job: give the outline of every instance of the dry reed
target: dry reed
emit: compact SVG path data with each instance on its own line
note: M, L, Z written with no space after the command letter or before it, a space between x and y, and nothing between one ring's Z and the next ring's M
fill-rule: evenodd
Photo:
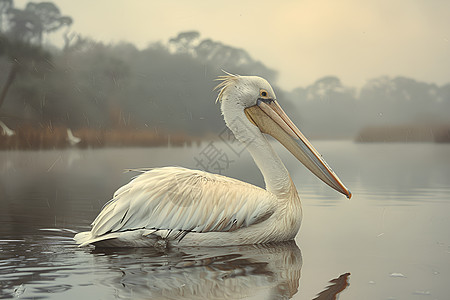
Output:
M138 130L126 129L114 129L104 130L85 128L73 130L73 135L81 140L72 146L68 137L67 128L63 127L41 127L37 128L29 125L25 125L15 130L15 134L11 136L0 135L0 150L8 149L13 150L59 149L70 148L68 147L85 148L118 147L145 147L172 146L177 146L190 145L193 141L197 141L198 139L182 133L167 133L159 131L136 129Z

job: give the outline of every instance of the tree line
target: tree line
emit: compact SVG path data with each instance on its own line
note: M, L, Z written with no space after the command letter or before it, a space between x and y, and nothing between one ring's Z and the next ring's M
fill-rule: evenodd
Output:
M394 77L383 76L369 80L359 89L343 85L339 78L332 76L327 76L304 88L298 88L289 93L288 98L294 101L298 118L306 130L311 132L313 136L327 138L333 137L344 138L353 137L366 127L379 127L392 128L398 126L420 127L433 128L450 125L450 84L439 86L433 83L426 83L402 76Z
M14 8L12 0L0 0L0 120L15 129L25 124L40 128L60 126L74 129L87 128L103 130L123 128L134 130L138 129L163 130L198 136L216 134L225 127L215 100L217 92L212 90L217 83L213 80L225 70L237 74L260 75L275 84L277 72L254 59L243 49L227 45L215 40L202 38L199 32L193 31L183 32L165 42L152 43L144 49L138 49L131 43L107 44L70 33L72 18L62 14L55 4L48 2L37 3L29 2L23 10ZM329 138L338 137L352 137L362 128L369 125L413 123L449 122L450 100L450 84L439 86L403 77L390 78L382 77L369 80L361 89L345 86L337 77L327 76L308 86L286 91L274 85L279 101L288 113L309 136ZM59 30L65 42L62 50L44 44L47 33Z

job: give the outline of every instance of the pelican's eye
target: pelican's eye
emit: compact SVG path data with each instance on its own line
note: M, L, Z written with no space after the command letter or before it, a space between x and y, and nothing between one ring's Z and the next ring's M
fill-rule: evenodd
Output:
M268 92L266 90L262 89L261 91L260 89L260 96L264 98L268 97Z

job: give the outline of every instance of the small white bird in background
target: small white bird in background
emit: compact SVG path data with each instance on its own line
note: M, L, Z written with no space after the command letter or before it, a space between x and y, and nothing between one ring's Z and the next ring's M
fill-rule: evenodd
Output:
M301 202L296 189L286 168L267 140L265 134L271 135L283 145L314 174L331 187L350 198L351 194L315 149L284 112L277 102L273 89L265 79L254 76L243 76L228 74L218 78L223 81L216 87L220 90L217 100L221 102L221 110L226 124L238 140L245 145L264 177L266 190L235 179L202 171L175 167L157 168L145 171L130 182L117 190L111 200L107 202L93 223L91 231L78 233L74 238L81 247L90 244L101 247L150 247L158 245L187 246L217 246L251 244L284 241L294 239L300 227L302 216Z
M71 146L73 146L77 144L81 141L81 138L74 136L71 129L69 127L67 130L67 139Z
M2 129L2 135L5 135L9 137L14 135L15 134L14 130L10 129L4 122L0 121L0 126Z

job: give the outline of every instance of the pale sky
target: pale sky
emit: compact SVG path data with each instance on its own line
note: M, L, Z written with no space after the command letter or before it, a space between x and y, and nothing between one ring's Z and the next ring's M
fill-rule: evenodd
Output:
M248 51L253 58L278 71L278 84L286 89L309 85L322 76L337 75L345 85L359 87L369 79L380 76L406 76L422 81L443 84L450 82L450 0L380 0L376 1L346 0L333 1L319 0L275 0L259 0L255 1L233 0L212 1L202 0L163 0L157 1L139 0L54 0L63 13L74 18L72 29L82 35L106 42L129 41L142 48L155 41L166 41L181 31L198 30L203 38L211 38ZM28 1L16 0L16 7L23 7Z

